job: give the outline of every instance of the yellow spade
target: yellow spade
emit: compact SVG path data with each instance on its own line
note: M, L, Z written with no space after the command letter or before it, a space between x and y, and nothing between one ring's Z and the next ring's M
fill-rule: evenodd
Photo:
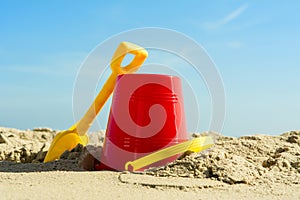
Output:
M116 81L117 76L121 74L125 74L130 73L137 71L139 67L143 64L148 55L147 51L143 48L131 43L127 42L122 42L118 47L113 56L111 60L111 68L112 72L110 76L99 93L94 101L85 114L81 120L80 120L70 128L57 134L54 138L52 142L48 152L44 160L44 162L52 161L58 159L64 151L73 149L78 144L86 145L88 142L88 136L86 133L99 112L113 91ZM133 54L134 56L133 60L127 65L121 68L121 63L127 54Z

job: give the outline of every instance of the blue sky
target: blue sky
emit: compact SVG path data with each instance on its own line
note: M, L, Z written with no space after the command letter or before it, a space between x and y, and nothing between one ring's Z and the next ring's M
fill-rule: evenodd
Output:
M280 2L276 1L188 1L175 3L174 1L151 1L146 2L134 1L130 3L114 1L25 1L0 1L0 126L14 127L24 129L43 126L51 127L57 129L65 129L74 123L72 111L72 95L75 78L81 64L94 47L111 36L130 29L146 27L159 27L172 29L183 33L191 37L203 46L216 64L223 79L227 98L226 116L223 133L229 135L241 135L257 133L277 134L289 130L300 129L300 96L299 92L300 80L300 22L300 3L295 1Z

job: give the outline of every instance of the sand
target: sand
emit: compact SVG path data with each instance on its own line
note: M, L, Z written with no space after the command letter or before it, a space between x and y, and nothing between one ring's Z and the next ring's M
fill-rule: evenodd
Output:
M300 131L293 131L277 136L260 135L244 136L239 138L218 136L215 146L209 150L200 154L188 153L172 163L162 167L150 169L143 173L116 172L104 171L86 171L92 169L92 157L88 154L91 152L98 157L103 140L103 132L99 132L90 134L92 143L86 148L79 146L72 150L64 153L60 160L48 163L42 163L51 142L57 131L46 128L39 128L32 130L20 130L9 128L0 128L0 199L139 199L197 199L300 199Z

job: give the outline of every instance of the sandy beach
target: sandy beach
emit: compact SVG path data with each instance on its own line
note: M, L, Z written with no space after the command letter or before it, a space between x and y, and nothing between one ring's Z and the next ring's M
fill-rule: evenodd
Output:
M48 163L41 163L53 137L58 132L47 128L40 128L32 130L20 130L9 128L0 128L0 189L1 199L153 199L268 199L300 199L300 131L287 132L277 136L260 135L244 136L239 138L220 136L212 149L201 154L191 154L162 167L151 169L143 173L116 172L106 171L88 171L82 168L82 163L88 152L85 148L78 148L64 154L60 160ZM103 139L103 132L91 134L94 147L100 146Z

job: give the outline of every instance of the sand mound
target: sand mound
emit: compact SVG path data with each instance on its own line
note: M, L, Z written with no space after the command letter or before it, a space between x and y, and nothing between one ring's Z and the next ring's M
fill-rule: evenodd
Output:
M166 176L198 178L209 178L232 184L244 183L249 184L272 183L277 183L300 184L300 131L292 131L278 136L257 135L253 136L245 136L238 138L220 136L217 140L215 146L210 150L201 154L196 154L194 153L181 159L179 159L163 167L151 169L145 173L156 176Z
M81 145L77 145L73 150L64 152L59 160L47 163L43 163L44 159L54 137L59 131L56 131L49 128L36 128L32 130L19 130L17 129L0 127L0 171L5 172L26 172L49 171L82 171L85 169L92 169L92 158L91 154L99 158L103 137L104 133L100 131L100 132L91 133L90 138L91 144L85 147Z
M163 177L182 177L208 179L219 181L230 184L237 184L241 183L253 185L264 183L275 183L300 184L300 131L293 131L277 136L260 135L250 136L244 136L239 138L218 136L215 146L208 151L199 154L193 153L183 157L165 166L157 168L153 168L145 172L149 175ZM0 162L0 171L11 172L46 171L58 170L69 171L80 171L84 169L93 170L94 155L99 159L103 138L103 132L99 132L90 134L92 144L86 147L78 146L71 151L67 151L62 155L60 160L48 163L42 163L44 158L53 138L57 132L47 128L39 128L25 131L7 128L0 128Z
M41 128L27 131L5 128L0 128L0 192L2 199L93 199L106 198L118 199L224 199L299 199L300 174L299 169L299 132L292 131L278 136L269 136L259 135L236 138L220 136L211 150L198 154L186 154L179 159L163 167L151 169L144 173L112 172L107 171L97 172L86 172L83 168L92 170L95 159L92 155L99 157L103 140L103 132L90 134L90 138L93 143L86 147L78 146L72 150L64 152L60 160L46 163L42 162L53 138L57 131Z
M32 130L26 130L26 131L10 128L0 128L0 161L11 161L19 163L19 162L23 163L42 162L50 146L52 140L54 136L57 132L51 129L47 128L36 128Z

